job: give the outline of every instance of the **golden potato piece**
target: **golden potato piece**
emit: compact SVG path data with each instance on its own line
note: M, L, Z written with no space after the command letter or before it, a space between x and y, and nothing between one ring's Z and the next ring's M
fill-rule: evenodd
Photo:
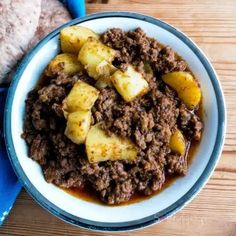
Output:
M186 148L186 144L185 139L182 133L178 128L171 136L170 141L170 147L172 151L177 153L181 155L184 155L185 153Z
M63 104L63 110L70 113L79 110L87 110L91 109L97 99L99 95L99 91L97 89L90 85L86 83L81 81L77 81L74 85L67 97L64 99Z
M65 131L65 135L73 142L77 144L81 144L85 142L86 137L90 128L91 120L91 111L87 110L89 111L80 110L69 114L68 116L67 125Z
M77 55L79 51L82 46L87 40L89 37L93 37L97 39L99 38L99 35L94 32L90 29L82 26L69 26L71 27L67 27L61 30L60 34L61 50L64 52L73 53Z
M117 90L126 102L129 102L135 99L136 97L141 96L147 93L149 88L147 81L143 78L143 76L134 69L133 66L129 65L127 69L127 71L123 72L120 70L116 71L111 77L111 80L113 84Z
M95 82L95 87L99 89L103 89L107 87L112 87L112 84L109 77L105 78L102 78L98 79L96 83Z
M117 72L117 68L112 65L113 64L106 62L108 61L103 60L102 62L98 64L96 68L96 72L99 76L99 78L109 78L111 74L113 74L116 70Z
M163 81L176 91L180 99L185 103L188 108L192 109L196 107L199 103L201 99L201 91L199 86L197 82L190 73L186 72L171 72L162 76Z
M54 75L59 73L60 72L64 72L65 74L72 75L77 73L78 72L83 70L83 67L81 63L80 63L75 55L68 53L64 53L57 55L49 64L47 70L47 75Z
M114 161L117 160L127 160L131 161L135 160L137 156L137 152L136 147L129 139L125 138L121 138L113 134L112 136L107 136L104 130L102 130L100 124L96 124L95 126L92 126L88 133L85 144L86 148L88 159L90 163L107 161L108 160Z
M80 50L78 58L80 62L84 65L87 70L88 74L95 79L97 79L101 77L108 77L111 75L110 74L114 73L115 68L111 63L116 55L116 51L113 49L103 44L98 40L94 38L89 38L87 41Z
M111 65L113 67L111 68L110 66L109 75L99 78L95 84L95 87L99 89L102 89L108 87L112 87L113 85L110 79L110 74L112 74L118 69L116 68L115 67Z

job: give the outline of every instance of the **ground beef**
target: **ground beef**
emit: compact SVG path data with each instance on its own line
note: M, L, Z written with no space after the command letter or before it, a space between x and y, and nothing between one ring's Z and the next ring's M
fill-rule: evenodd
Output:
M168 176L184 175L187 170L187 154L182 156L170 151L169 144L171 134L177 127L183 132L190 146L192 140L200 140L203 126L200 118L196 115L196 111L189 110L179 99L176 93L159 79L161 74L173 71L187 71L186 62L176 55L173 50L160 44L155 40L147 37L142 30L139 28L130 32L124 32L120 29L110 29L101 36L102 42L118 51L113 64L123 70L127 69L127 63L132 63L148 82L150 90L147 94L129 103L125 102L116 90L108 87L101 90L99 96L92 110L92 124L102 122L102 127L109 136L114 133L122 137L128 137L137 145L138 155L136 161L107 161L100 163L89 163L86 154L84 145L76 145L64 135L66 124L62 109L62 102L69 92L76 81L81 80L92 85L96 82L83 71L71 77L61 73L53 77L47 76L47 70L42 80L35 89L30 92L26 101L26 115L24 125L24 132L22 136L26 141L29 147L29 157L41 164L46 181L64 188L82 188L89 185L101 200L109 204L117 204L128 201L135 192L149 195L162 188ZM147 61L154 73L147 70L146 66Z
M136 30L128 32L127 33L118 28L114 28L105 32L101 37L102 42L111 47L118 50L117 56L114 63L121 68L126 69L125 65L128 63L133 63L131 64L137 65L141 62L146 61L150 62L156 73L159 74L166 73L172 71L184 71L187 66L186 62L178 57L173 50L169 47L164 46L160 44L154 39L148 38L142 29L138 28Z
M182 129L185 134L189 139L193 138L195 140L199 141L201 137L201 133L203 128L203 124L198 116L192 111L188 110L184 104L181 104L180 108L179 123L178 123L180 128Z

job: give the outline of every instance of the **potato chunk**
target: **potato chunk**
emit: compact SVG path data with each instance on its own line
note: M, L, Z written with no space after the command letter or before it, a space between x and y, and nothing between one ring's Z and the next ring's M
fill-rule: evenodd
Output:
M83 67L81 63L80 63L75 55L68 53L64 53L57 55L49 64L47 70L47 75L54 75L59 73L60 72L64 72L65 74L72 75L77 73L78 72L83 70Z
M69 114L68 116L67 125L65 131L65 135L73 142L77 144L81 144L84 143L90 127L91 121L91 111L87 110L89 111L80 110Z
M95 84L95 87L99 89L103 89L107 87L111 87L113 86L110 80L110 77L101 77L100 80L99 78Z
M93 37L97 39L99 38L99 35L94 32L90 29L82 26L69 26L71 27L67 27L61 30L60 35L61 49L63 52L67 52L77 54L82 46L87 40L89 37Z
M87 41L80 50L78 58L80 62L84 65L87 70L88 74L95 79L97 79L101 77L108 77L114 72L115 68L111 63L116 55L116 51L113 49L103 44L98 40L94 38L89 38Z
M109 73L109 74L105 75L107 74L103 74L103 77L99 78L95 84L95 87L99 89L103 89L107 87L112 87L113 85L110 78L110 74L112 74L116 71L117 71L117 67L116 69L113 65L111 68L110 66Z
M180 99L185 103L188 108L193 109L198 105L201 99L201 91L199 86L197 82L190 73L186 72L171 72L162 76L163 81L176 91Z
M172 151L177 153L181 155L184 155L185 153L186 148L186 144L185 139L182 133L178 128L177 131L176 129L172 135L171 134L170 143L170 147Z
M135 160L137 156L137 152L136 147L129 139L125 138L121 138L113 134L112 136L107 136L105 132L101 129L101 125L99 124L94 125L96 126L92 126L88 133L85 144L87 153L88 159L90 163L107 161L108 160L114 161L117 160L131 160L129 161Z
M123 72L120 70L116 71L111 77L111 80L113 84L117 90L126 102L130 102L136 98L136 97L141 96L147 93L149 88L147 81L143 78L143 76L134 69L133 66L129 65L127 69L127 71Z
M74 85L67 97L64 99L63 104L63 110L70 113L79 110L87 110L91 109L97 99L99 95L99 91L97 89L90 85L86 83L81 81L77 81Z

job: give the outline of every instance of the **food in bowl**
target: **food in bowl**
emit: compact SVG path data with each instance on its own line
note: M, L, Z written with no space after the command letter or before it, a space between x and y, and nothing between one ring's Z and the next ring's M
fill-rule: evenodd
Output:
M136 193L151 195L164 187L166 180L169 176L180 176L186 174L189 150L193 142L200 142L203 124L198 114L201 100L201 90L197 80L188 68L187 63L173 51L170 47L162 45L154 39L148 37L141 28L127 32L113 28L100 35L87 28L79 26L63 28L60 35L61 45L61 52L49 64L36 87L28 95L26 102L26 111L23 136L29 147L29 157L36 161L41 165L46 181L67 189L73 188L84 189L88 186L93 190L93 194L107 204L119 204L127 201Z

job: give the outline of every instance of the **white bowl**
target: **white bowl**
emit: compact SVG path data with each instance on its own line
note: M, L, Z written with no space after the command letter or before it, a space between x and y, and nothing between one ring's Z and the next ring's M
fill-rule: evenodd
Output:
M109 12L96 14L73 20L57 29L44 38L25 58L19 67L13 80L9 91L5 113L5 134L8 153L15 171L24 186L37 202L53 214L66 221L85 228L104 231L125 231L140 228L160 221L172 215L185 206L202 188L213 171L216 165L221 153L223 145L225 132L225 107L223 95L217 76L212 66L206 57L198 47L185 35L173 27L157 19L135 13L125 12ZM191 70L199 81L201 86L203 95L204 123L204 129L201 141L186 176L177 179L174 183L159 194L140 202L122 206L111 207L94 203L79 199L69 194L52 184L47 183L43 176L41 168L37 163L28 157L26 143L21 137L22 132L25 108L25 100L29 91L34 88L41 74L49 62L59 51L59 31L64 27L76 24L86 26L99 33L101 33L112 27L118 27L124 30L130 30L140 27L146 32L148 36L155 38L163 44L168 45L174 49L182 58L186 60Z

